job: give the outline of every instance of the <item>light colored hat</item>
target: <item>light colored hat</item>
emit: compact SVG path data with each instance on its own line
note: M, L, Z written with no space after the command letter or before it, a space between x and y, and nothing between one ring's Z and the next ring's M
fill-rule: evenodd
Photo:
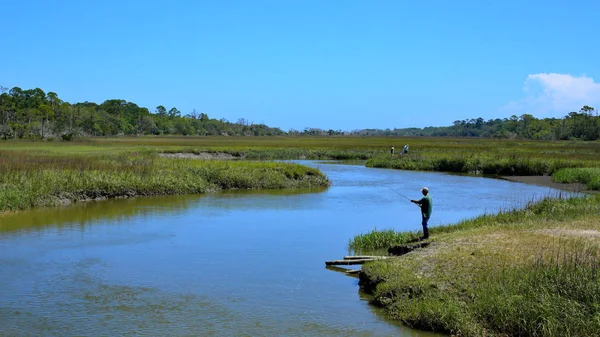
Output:
M426 187L424 187L420 190L423 192L423 191L427 192L430 190Z

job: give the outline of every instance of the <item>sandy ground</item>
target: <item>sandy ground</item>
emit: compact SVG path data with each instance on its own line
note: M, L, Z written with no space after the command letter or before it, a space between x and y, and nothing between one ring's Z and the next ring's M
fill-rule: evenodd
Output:
M502 176L501 179L517 182L560 189L569 191L573 192L590 193L600 193L597 191L586 190L586 184L575 183L569 184L557 183L552 181L550 176Z

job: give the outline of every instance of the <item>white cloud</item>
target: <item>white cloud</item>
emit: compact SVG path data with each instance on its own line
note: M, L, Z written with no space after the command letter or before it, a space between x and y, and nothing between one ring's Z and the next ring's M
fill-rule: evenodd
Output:
M524 113L529 113L539 118L548 117L562 117L572 111L578 111L583 105L589 105L600 109L600 83L594 82L593 79L584 75L577 77L568 74L546 73L540 73L538 74L531 74L526 78L524 86L525 97L517 101L511 102L500 110L510 114L520 115Z

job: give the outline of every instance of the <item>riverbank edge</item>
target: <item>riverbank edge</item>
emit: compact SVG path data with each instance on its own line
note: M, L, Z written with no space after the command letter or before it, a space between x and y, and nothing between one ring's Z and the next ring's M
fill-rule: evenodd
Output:
M554 182L551 176L538 176L498 176L497 178L509 181L527 184L552 188L572 192L588 194L599 194L600 192L595 190L591 190L587 188L586 184L578 183L562 183Z
M190 159L205 160L243 160L246 156L236 156L229 153L223 152L199 152L195 153L191 152L175 152L171 153L165 152L160 152L157 156L164 158Z
M376 275L370 267L373 264L393 263L393 261L401 261L409 255L397 257L388 261L378 261L365 264L358 273L360 290L373 297L370 303L384 309L387 315L393 319L397 319L403 324L412 328L439 333L449 334L453 336L472 335L468 333L462 333L461 330L446 329L447 325L442 314L435 317L428 317L422 321L413 317L407 320L394 316L393 312L400 304L392 299L398 295L389 287L385 287L387 294L378 298L377 287L389 281L380 275ZM586 194L584 196L569 198L573 200L581 200L589 198L599 205L600 195L597 191L586 189L586 185L578 183L568 184L553 182L551 176L487 176L493 178L522 183L559 189L566 191ZM563 234L581 236L590 234L594 237L600 238L600 229L586 230L570 230L565 221L564 228L556 229L551 226L542 230L550 232L557 237ZM435 292L439 290L436 286L415 289L413 284L404 284L401 289L407 292L403 295L405 300L412 301L416 297L427 297L429 292ZM502 218L507 213L502 211L492 215L486 215L447 226L441 231L440 236L448 233L447 229L455 228L454 233L465 233L472 232L472 228L463 224L467 222L476 221L481 217L493 218ZM428 259L433 259L430 254L436 250L447 248L448 242L438 243L434 229L430 239L432 244L427 247L416 250L413 254L418 254ZM600 214L597 210L591 212L587 211L573 216L572 221L585 216L594 216L596 220L600 222ZM491 236L498 234L512 224L504 219L500 219L501 224L496 230L490 228ZM541 225L546 221L545 217L557 210L539 212L539 219L535 220ZM478 332L490 336L505 336L505 333L483 329ZM409 279L420 279L419 271L405 271L405 275L410 274ZM489 242L489 244L499 248L505 244L501 240ZM536 203L530 203L527 208L537 206L551 199L548 198ZM430 268L432 266L422 266L420 271ZM456 244L465 244L457 240ZM466 327L465 331L470 331Z
M0 216L27 211L39 207L59 207L79 203L118 199L124 199L151 196L160 196L194 194L205 194L250 189L260 190L260 187L231 187L231 182L205 182L204 186L182 189L170 188L163 184L162 188L157 190L137 189L133 186L119 186L119 188L113 188L97 186L92 190L53 190L51 194L40 194L39 199L26 205L29 207L0 209ZM295 171L282 173L285 180L291 182L284 187L266 188L269 189L289 189L321 187L325 188L331 186L331 181L317 168L310 168L304 165L296 164L288 164L303 166L301 173ZM226 162L232 159L240 159L224 153L216 152L215 153L189 154L182 156L174 155L158 156L165 160L176 159L200 159L212 162ZM270 178L269 173L274 170L267 169L260 177L253 177L262 180ZM193 183L188 176L183 182ZM241 164L246 162L235 160ZM243 172L245 176L251 172ZM252 164L256 167L256 161ZM199 176L197 180L203 180ZM98 177L87 177L89 179Z

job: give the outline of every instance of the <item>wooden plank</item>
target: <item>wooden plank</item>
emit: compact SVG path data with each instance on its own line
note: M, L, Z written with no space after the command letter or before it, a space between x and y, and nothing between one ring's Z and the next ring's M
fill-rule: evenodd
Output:
M327 270L331 270L337 272L343 273L346 276L357 278L359 277L359 273L357 273L361 270L356 270L356 271L342 267L330 265L325 267Z
M377 256L363 255L359 255L357 256L344 256L344 260L363 259L382 259L389 258L389 256Z
M374 261L374 259L353 259L351 260L338 260L326 261L325 264L329 266L330 265L356 265L363 264L367 262Z

